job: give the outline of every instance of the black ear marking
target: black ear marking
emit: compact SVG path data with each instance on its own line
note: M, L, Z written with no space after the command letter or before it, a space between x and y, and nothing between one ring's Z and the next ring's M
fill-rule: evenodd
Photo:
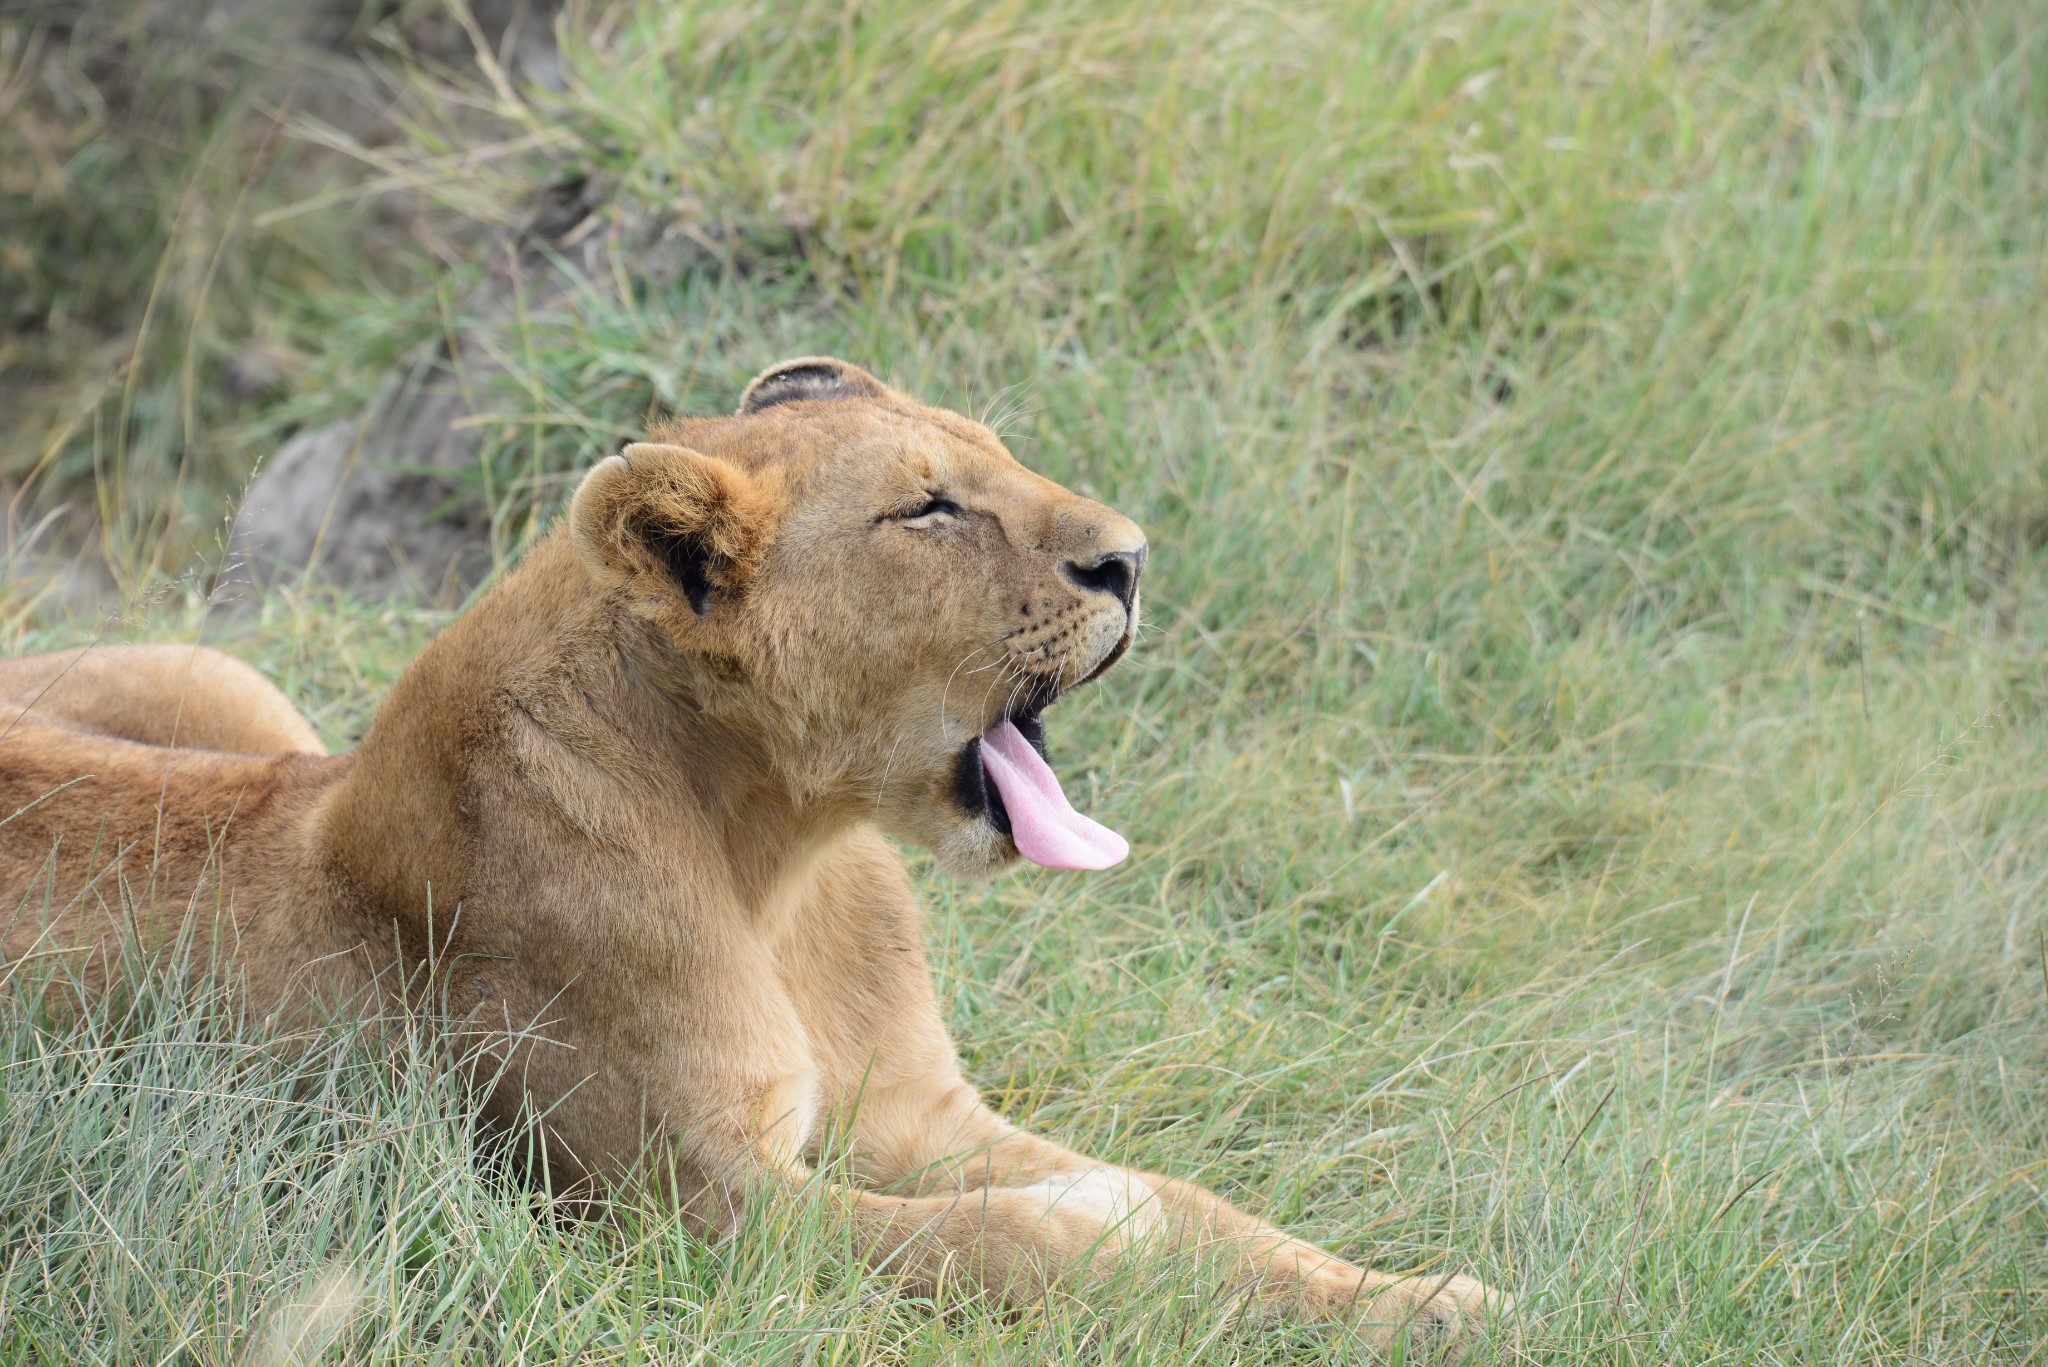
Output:
M663 562L682 589L694 612L700 619L708 613L713 587L710 576L712 549L701 536L671 531L659 531L648 536L648 543Z
M777 372L758 383L751 389L743 411L753 413L782 403L843 397L843 387L839 373L834 369L820 365L799 365Z
M856 397L881 397L886 391L880 382L863 370L832 357L803 357L784 362L764 372L750 383L742 398L739 411L743 415L753 414L780 404L802 401L822 401Z

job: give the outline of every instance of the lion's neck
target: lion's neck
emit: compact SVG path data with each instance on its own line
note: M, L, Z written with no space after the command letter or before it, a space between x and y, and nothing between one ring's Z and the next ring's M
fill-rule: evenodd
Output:
M592 742L592 737L576 738L601 785L625 798L625 805L654 825L647 838L697 866L714 865L738 910L766 926L784 922L823 860L858 823L847 804L805 798L777 767L759 739L717 720L671 681L654 682L623 667L580 690L579 702L592 714L601 714L619 743Z
M692 697L692 680L648 678L616 638L617 619L597 612L572 569L567 544L555 538L535 548L520 569L435 639L392 690L328 819L337 847L352 851L355 878L379 905L404 919L406 908L423 908L428 884L439 907L529 862L527 850L493 850L500 833L532 830L529 820L492 820L509 805L574 834L587 856L688 868L687 891L766 926L786 920L821 863L858 821L843 805L805 800L776 769L760 744ZM483 912L470 898L464 918Z

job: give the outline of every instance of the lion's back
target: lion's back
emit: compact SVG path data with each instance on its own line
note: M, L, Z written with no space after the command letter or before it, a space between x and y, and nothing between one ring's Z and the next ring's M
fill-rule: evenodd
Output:
M0 706L13 706L47 722L74 730L151 744L259 755L294 753L325 754L325 748L302 714L252 666L212 648L180 643L100 645L0 661Z
M164 948L195 915L216 908L232 913L236 926L261 911L304 865L294 817L325 782L327 769L347 762L302 754L262 757L146 745L54 725L16 707L0 707L0 950L11 964L28 956L82 955L94 961L86 976L97 979L104 954L116 941L132 934L146 952Z

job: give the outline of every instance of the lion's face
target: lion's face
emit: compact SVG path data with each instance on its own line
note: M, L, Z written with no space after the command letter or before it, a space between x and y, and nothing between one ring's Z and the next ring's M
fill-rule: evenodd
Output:
M734 418L678 420L594 470L576 497L570 527L583 561L639 623L648 676L687 695L698 724L723 728L802 802L839 805L931 850L953 872L989 873L1021 855L1054 867L1102 868L1124 857L1123 840L1071 809L1044 758L1042 711L1063 693L1100 675L1126 651L1136 626L1146 540L1133 522L1022 467L988 429L950 412L921 406L843 361L808 359L778 365L753 383Z

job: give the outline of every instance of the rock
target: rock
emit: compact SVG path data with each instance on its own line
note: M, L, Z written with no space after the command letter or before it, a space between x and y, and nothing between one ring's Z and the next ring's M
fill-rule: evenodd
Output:
M257 586L284 584L308 575L370 593L406 592L438 600L453 599L480 581L492 566L489 515L478 496L482 430L462 424L490 394L502 368L492 357L520 353L512 337L501 335L519 324L523 296L528 314L546 313L572 291L576 275L588 276L604 246L588 228L602 201L595 185L577 175L540 190L504 258L508 264L488 277L463 311L479 321L454 354L445 345L430 364L389 384L364 415L298 434L258 468L242 501L230 539L231 562L245 566Z
M566 285L553 256L586 239L597 196L573 176L537 195L527 227L488 245L486 258L504 263L464 306L475 331L385 384L364 413L293 436L254 471L233 523L218 586L252 578L259 587L291 583L309 574L360 591L451 598L480 581L491 569L490 528L476 473L484 435L461 424L497 373L489 343L512 325L518 291L531 309L545 307ZM362 60L395 43L423 58L455 69L475 63L492 79L549 86L562 80L554 36L561 0L475 0L461 12L430 7L368 8L354 0L52 0L39 15L67 59L90 66L117 106L152 94L161 75L147 59L151 52L262 52L275 70L259 88L270 98L372 147L402 136L383 83ZM236 397L253 402L289 389L301 359L251 338L227 366L223 382ZM55 563L48 542L0 531L0 548L18 565ZM178 97L202 100L211 118L228 96L190 77ZM67 568L63 560L66 595L98 587L90 577Z
M358 590L405 591L432 599L447 599L480 580L489 569L488 528L480 510L441 512L458 490L458 474L478 458L477 434L453 426L470 411L451 375L442 372L393 383L365 415L300 433L259 467L241 504L230 540L231 555L258 585L277 585L311 575Z

